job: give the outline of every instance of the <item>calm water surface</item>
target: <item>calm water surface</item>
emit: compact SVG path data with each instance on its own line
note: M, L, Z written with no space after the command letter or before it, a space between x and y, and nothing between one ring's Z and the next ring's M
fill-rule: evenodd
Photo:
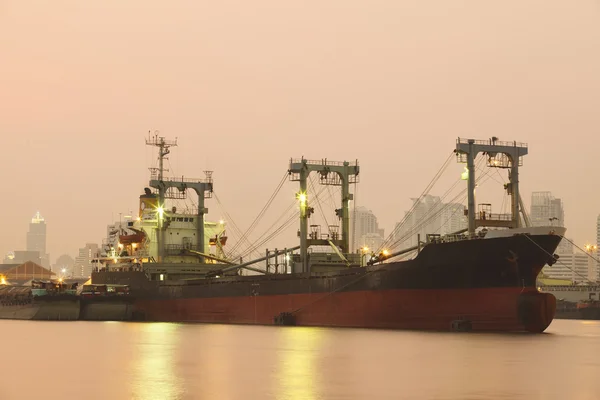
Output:
M556 320L543 335L433 333L371 330L149 323L0 321L0 331L3 351L0 360L0 399L141 399L208 399L227 400L283 399L287 400L344 399L570 399L600 399L600 321L578 321Z

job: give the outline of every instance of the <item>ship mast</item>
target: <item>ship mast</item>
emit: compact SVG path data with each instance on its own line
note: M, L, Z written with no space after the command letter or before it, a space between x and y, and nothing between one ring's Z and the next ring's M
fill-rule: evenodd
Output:
M342 162L333 162L326 159L314 161L303 159L297 160L290 160L289 172L291 181L299 181L300 190L297 196L300 206L300 251L301 269L296 268L295 263L293 272L310 272L308 257L308 247L318 245L330 245L339 256L347 262L346 255L350 252L349 225L349 202L353 197L349 190L349 184L358 182L359 169L358 161L351 163L346 161ZM308 220L315 209L309 206L309 195L307 191L307 182L310 172L318 172L321 185L341 186L341 208L335 210L336 214L342 223L341 238L337 226L333 225L328 227L329 234L321 235L316 225L310 225L316 229L308 235ZM337 246L341 248L341 253L337 250Z
M495 136L488 140L480 140L457 138L456 151L458 158L458 162L467 164L468 197L468 231L471 236L479 226L517 228L521 227L520 216L520 209L521 203L519 191L519 168L522 164L524 156L528 154L527 144L515 142L501 142ZM477 217L475 211L475 167L474 160L478 153L482 153L487 156L487 166L494 168L504 168L509 170L509 183L505 184L505 189L511 197L511 215L491 214L491 209L482 209ZM492 206L485 204L480 206ZM524 218L527 224L527 218Z
M205 205L205 199L211 198L213 190L213 182L212 175L213 171L204 171L205 175L205 179L173 178L165 178L162 172L167 171L163 166L163 161L169 152L169 148L173 146L177 146L177 140L173 141L167 141L164 137L160 137L156 134L145 142L149 145L159 147L159 166L158 170L154 169L149 185L158 190L159 194L158 217L158 233L157 237L158 253L159 262L163 262L164 254L164 227L163 223L164 207L165 198L176 199L185 199L187 188L195 191L198 197L197 203L198 205L196 227L196 245L190 249L202 254L205 252L204 224L204 216L209 212ZM204 262L204 257L200 257L200 262Z
M155 180L159 182L164 182L164 172L169 170L164 170L164 160L170 152L170 147L177 146L177 139L173 140L165 140L165 137L159 136L156 130L154 136L151 136L150 131L148 139L146 139L146 145L157 147L159 148L159 168L150 168L151 174L151 182ZM164 184L160 184L152 187L158 188L157 231L157 246L158 262L162 262L163 257L164 237L163 221L164 217L164 212L165 194L166 188Z

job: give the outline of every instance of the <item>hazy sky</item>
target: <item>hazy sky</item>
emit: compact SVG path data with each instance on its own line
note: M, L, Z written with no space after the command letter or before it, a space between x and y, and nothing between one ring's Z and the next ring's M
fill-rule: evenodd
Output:
M1 155L0 259L9 250L24 249L28 221L38 209L48 221L48 248L53 261L64 252L75 256L78 247L101 240L111 219L137 208L137 198L146 184L155 153L143 143L149 129L180 140L171 158L174 173L201 177L204 169L214 169L215 191L237 224L244 230L258 213L287 169L290 157L358 159L362 169L357 201L373 210L388 233L420 193L455 146L456 136L526 141L531 149L521 173L522 193L528 205L531 191L549 190L565 201L568 232L579 244L595 240L595 226L600 207L597 171L600 118L600 6L597 0L515 0L493 1L406 0L206 1L33 1L0 0L0 119ZM454 174L433 192L438 195L454 181L462 166L452 163ZM286 183L281 196L292 198L298 184ZM208 201L211 219L221 218L213 199ZM296 243L293 234L285 243ZM282 211L274 209L271 220Z

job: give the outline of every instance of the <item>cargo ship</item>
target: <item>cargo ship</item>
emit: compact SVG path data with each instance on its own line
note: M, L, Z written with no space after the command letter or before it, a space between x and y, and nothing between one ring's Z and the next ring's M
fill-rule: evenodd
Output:
M79 319L80 307L79 298L76 292L76 288L77 284L68 284L60 280L33 280L30 286L13 286L6 284L0 284L0 319L41 320L66 321L71 320L71 321Z
M430 234L418 239L417 245L402 249L351 250L349 237L350 201L354 200L349 185L358 182L359 162L299 159L290 161L287 173L290 180L300 183L297 196L300 245L282 249L267 250L265 256L244 263L228 255L224 222L205 222L205 202L213 193L212 171L207 171L205 179L168 178L164 176L163 161L176 142L157 135L147 137L146 144L159 148L158 168L152 169L149 186L140 197L139 215L122 226L112 242L107 242L91 276L93 284L126 285L134 299L131 319L151 321L403 329L457 331L543 332L553 320L556 309L556 297L537 291L536 278L544 266L556 262L555 251L565 232L564 226L531 227L519 196L519 167L529 148L523 143L458 138L453 152L459 162L466 164L464 175L468 205L463 211L468 221L467 228L446 235ZM490 168L507 168L509 181L504 187L511 199L511 213L494 215L488 203L475 210L476 156ZM328 225L326 233L321 233L320 226L309 224L314 209L316 193L308 192L311 174L318 175L318 184L338 186L341 192L340 207L334 211L341 225ZM197 209L190 211L167 206L166 200L182 198L189 190L197 194Z

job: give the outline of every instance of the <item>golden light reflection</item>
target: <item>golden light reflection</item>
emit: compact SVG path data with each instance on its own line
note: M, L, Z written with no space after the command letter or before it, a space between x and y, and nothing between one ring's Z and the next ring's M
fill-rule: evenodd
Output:
M281 395L279 398L290 400L311 400L319 398L319 377L322 375L316 369L316 360L321 349L323 341L323 329L306 327L287 327L285 328L280 328L280 343L281 347L278 353L279 363L277 381L277 393Z
M131 380L132 387L131 392L133 399L164 400L181 398L184 393L182 379L178 377L174 370L175 366L174 356L178 353L179 331L179 325L167 323L138 324L139 332L136 342L137 353L132 360L134 375Z

